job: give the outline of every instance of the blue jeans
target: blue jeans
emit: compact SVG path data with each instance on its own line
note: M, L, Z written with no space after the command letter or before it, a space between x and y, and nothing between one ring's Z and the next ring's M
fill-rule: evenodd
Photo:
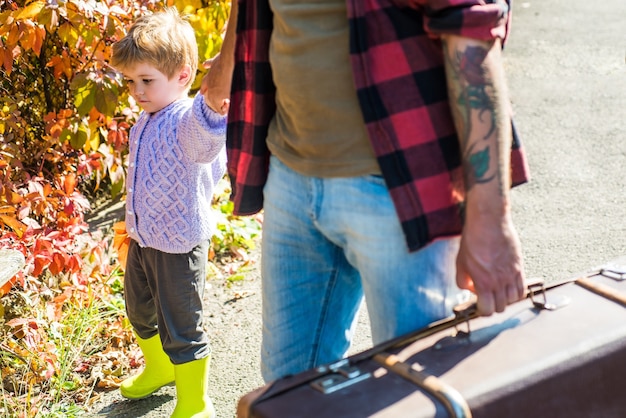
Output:
M396 213L383 179L373 175L349 178L316 178L301 175L282 164L276 157L271 157L269 178L264 190L264 220L262 246L263 327L261 361L263 379L268 381L337 360L345 356L350 344L358 311L364 296L369 312L373 340L376 344L425 326L431 322L449 316L462 293L455 284L455 260L459 243L459 237L437 240L416 253L408 252Z

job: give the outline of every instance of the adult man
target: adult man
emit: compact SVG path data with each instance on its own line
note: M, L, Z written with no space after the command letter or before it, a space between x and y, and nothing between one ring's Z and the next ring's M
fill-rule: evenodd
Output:
M448 315L462 287L477 293L479 313L487 316L524 296L521 248L510 214L509 187L527 181L525 160L518 141L514 138L500 53L510 18L509 4L502 0L333 0L305 2L294 0L259 0L234 3L230 22L237 22L236 36L230 24L214 78L203 86L205 94L221 101L233 67L228 139L229 167L236 213L249 214L265 208L262 250L263 302L262 374L267 381L341 358L349 347L353 322L364 294L368 308L374 344L411 331Z

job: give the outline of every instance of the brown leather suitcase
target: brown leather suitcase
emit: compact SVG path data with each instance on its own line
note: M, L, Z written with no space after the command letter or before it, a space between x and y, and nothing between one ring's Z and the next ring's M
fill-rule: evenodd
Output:
M626 258L609 263L579 277L548 286L536 282L529 286L528 298L509 306L505 312L487 317L477 317L473 304L455 308L455 315L419 331L382 344L333 364L326 365L270 383L242 397L239 401L237 415L241 418L430 417L481 417L498 418L515 417L626 418L626 273Z

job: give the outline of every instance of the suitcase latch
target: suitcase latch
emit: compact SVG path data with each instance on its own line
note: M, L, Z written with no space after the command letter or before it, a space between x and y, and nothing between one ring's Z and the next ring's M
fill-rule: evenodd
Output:
M528 292L528 296L536 309L553 311L568 305L570 303L570 299L563 295L551 294L549 298L548 298L543 279L531 279L529 284L527 284Z
M357 367L350 364L348 359L345 359L338 362L318 368L318 372L327 372L328 374L313 381L309 384L317 390L325 394L329 394L337 391L371 377L371 373L367 372L363 372Z
M617 281L622 281L626 280L626 266L620 264L616 264L612 263L604 266L599 269L599 274Z

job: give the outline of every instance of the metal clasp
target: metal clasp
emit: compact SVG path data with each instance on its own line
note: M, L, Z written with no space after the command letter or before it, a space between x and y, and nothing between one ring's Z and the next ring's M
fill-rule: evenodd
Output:
M603 276L610 278L617 281L622 281L626 280L626 266L617 264L609 264L599 269L598 273Z
M477 296L472 293L465 302L459 304L454 307L453 310L455 317L455 321L454 325L457 336L465 338L471 334L470 324L470 320L477 316ZM465 331L459 330L459 324L463 324L462 323L466 324L467 330Z
M311 386L317 390L325 394L329 394L337 391L371 377L371 373L361 371L358 367L351 365L348 359L345 359L338 362L318 368L318 371L323 372L328 372L329 374L319 378L310 383Z
M530 300L537 309L547 310L551 311L556 310L569 304L571 299L563 295L551 294L549 301L548 299L543 279L530 279L534 281L527 284L528 291ZM535 295L540 294L542 300L535 300Z

